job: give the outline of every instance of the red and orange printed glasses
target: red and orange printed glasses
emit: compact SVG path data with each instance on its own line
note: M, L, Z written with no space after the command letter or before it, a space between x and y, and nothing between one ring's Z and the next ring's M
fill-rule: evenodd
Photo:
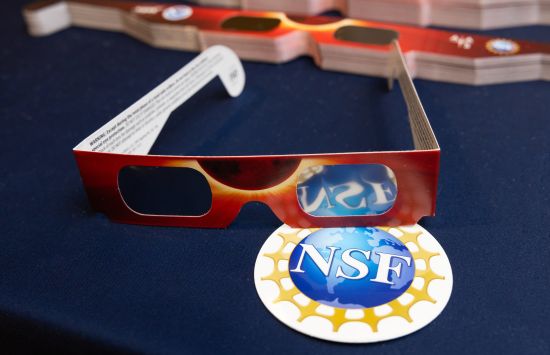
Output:
M38 36L48 35L71 26L77 26L123 32L156 47L194 51L198 51L214 45L224 45L233 49L241 59L280 63L305 55L312 57L317 65L323 69L377 76L387 76L383 65L387 54L383 46L376 46L371 35L376 29L394 31L399 34L399 40L413 76L424 79L465 84L479 85L527 80L550 80L550 45L471 34L353 19L321 16L306 18L289 17L279 12L251 11L188 6L176 4L134 1L106 0L41 0L26 6L23 11L30 35Z
M234 220L243 205L251 201L259 201L269 206L281 221L295 227L312 227L413 224L422 217L434 214L440 150L406 67L394 32L372 34L386 38L387 43L379 45L390 48L389 71L397 78L406 99L415 149L410 151L340 153L264 156L163 156L147 155L172 111L216 77L220 79L231 96L237 97L244 88L245 74L239 59L228 47L212 46L160 85L84 140L75 148L74 152L88 196L94 208L118 222L154 225L191 227L226 227ZM175 200L175 208L167 209L169 200ZM168 194L159 192L158 186L167 188ZM190 201L199 194L203 202Z

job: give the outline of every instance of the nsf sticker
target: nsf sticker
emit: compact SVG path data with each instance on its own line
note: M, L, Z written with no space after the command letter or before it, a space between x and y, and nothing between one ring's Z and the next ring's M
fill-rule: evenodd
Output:
M418 225L394 228L378 227L307 229L293 229L284 224L269 237L261 249L256 262L255 273L255 285L261 300L273 315L288 326L302 333L325 340L350 343L366 343L394 339L421 329L432 321L442 312L450 297L453 283L451 267L445 252L432 235Z
M163 11L162 16L165 20L170 21L178 21L186 19L190 17L193 13L193 11L191 7L183 5L175 5L167 8Z

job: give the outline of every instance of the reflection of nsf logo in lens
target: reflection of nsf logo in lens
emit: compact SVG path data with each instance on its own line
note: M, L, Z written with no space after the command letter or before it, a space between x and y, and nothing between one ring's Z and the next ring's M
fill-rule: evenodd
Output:
M388 303L403 294L409 287L414 279L415 267L412 255L404 244L390 234L375 228L359 228L333 229L322 229L309 235L293 250L289 262L290 275L293 282L300 291L317 302L334 307L351 309L374 307Z
M298 200L303 210L307 213L314 216L353 216L376 215L385 213L393 206L397 192L397 187L393 175L389 169L382 165L368 164L370 165L342 165L314 167L312 172L303 172L297 188Z

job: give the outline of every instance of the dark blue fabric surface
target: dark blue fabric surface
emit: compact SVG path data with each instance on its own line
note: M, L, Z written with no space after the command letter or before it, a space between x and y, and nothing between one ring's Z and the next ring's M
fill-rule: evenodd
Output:
M265 206L248 205L228 230L143 227L112 223L89 207L71 151L77 143L194 57L191 53L154 49L124 35L74 28L46 38L32 38L27 35L19 11L24 1L4 2L0 25L0 310L0 347L17 346L19 350L40 349L95 351L117 350L156 353L234 353L243 351L273 353L447 353L548 353L550 349L550 310L548 293L550 260L550 188L550 82L536 82L480 87L461 86L417 80L416 85L443 149L437 216L420 222L444 245L454 270L454 292L448 307L432 324L417 333L398 340L372 345L348 346L319 341L297 333L273 318L258 299L253 282L254 260L264 240L281 224ZM248 80L246 92L239 99L227 99L219 82L215 82L176 112L154 148L154 153L227 154L322 152L375 149L403 149L411 145L400 91L385 93L383 80L319 71L306 57L284 65L245 63ZM491 33L523 39L550 41L550 27L532 27L495 31Z

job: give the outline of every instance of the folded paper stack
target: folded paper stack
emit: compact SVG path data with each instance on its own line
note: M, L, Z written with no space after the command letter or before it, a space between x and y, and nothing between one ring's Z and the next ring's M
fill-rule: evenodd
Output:
M516 26L542 24L550 24L550 0L280 0L276 1L268 0L195 0L196 3L204 5L227 6L253 10L271 10L300 15L314 15L333 10L339 11L347 16L354 18L382 21L397 22L426 26L430 25L448 27L479 29L486 29Z
M108 30L121 31L157 47L196 51L219 44L232 48L242 59L278 63L285 62L303 55L310 55L319 67L329 70L376 76L387 76L387 49L378 45L387 41L388 30L392 30L399 39L412 75L423 79L475 85L532 80L550 80L550 45L407 26L330 17L313 17L300 20L291 19L282 13L192 7L180 5L98 0L42 1L24 9L24 14L30 33L37 36L46 35L73 25Z

